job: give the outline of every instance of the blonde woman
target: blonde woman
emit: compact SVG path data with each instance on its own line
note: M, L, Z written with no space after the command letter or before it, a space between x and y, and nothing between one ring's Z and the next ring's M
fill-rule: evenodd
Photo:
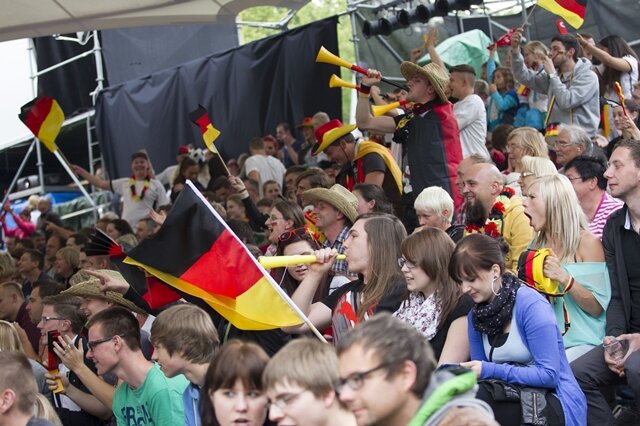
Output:
M521 189L523 195L525 195L527 186L537 178L543 176L554 175L558 174L557 168L551 160L547 158L528 156L528 155L521 158L521 172L518 181L518 185Z
M15 262L12 256L8 253L0 253L0 283L12 280L16 272L16 267Z
M4 320L0 320L0 351L12 351L25 353L24 348L21 342L17 331L12 323ZM31 365L36 381L39 392L46 396L49 400L51 397L51 392L46 383L44 375L47 371L41 364L27 356Z
M544 261L543 272L544 276L559 283L558 291L566 293L563 297L552 297L551 301L561 330L565 328L564 303L570 319L570 327L564 336L564 343L570 363L603 341L605 333L605 312L611 296L611 287L605 261L603 248L600 240L589 232L587 220L581 208L573 187L566 176L558 174L538 178L528 185L523 205L533 228L537 233L529 247L531 249L549 248L552 252Z
M509 167L504 173L504 184L513 187L519 196L521 193L520 188L517 184L522 168L521 158L525 156L531 156L545 158L549 158L547 145L543 136L538 130L530 127L521 127L513 130L509 135L507 139L507 148Z

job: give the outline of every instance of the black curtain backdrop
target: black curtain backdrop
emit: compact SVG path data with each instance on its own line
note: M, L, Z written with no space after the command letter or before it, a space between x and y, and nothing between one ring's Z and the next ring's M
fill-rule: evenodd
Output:
M93 108L92 100L89 94L94 91L97 85L96 78L96 68L94 54L85 57L61 67L43 75L38 78L38 96L50 96L57 100L67 118L77 113ZM34 38L38 70L42 70L87 51L94 45L92 39L85 46L69 41L59 41L51 37ZM66 35L75 38L76 33Z
M315 57L321 45L338 54L337 17L332 17L281 34L221 53L203 58L104 90L101 94L96 105L97 129L107 170L112 178L130 175L130 155L137 150L147 149L157 172L174 163L178 147L190 143L200 147L204 146L199 128L190 122L188 114L200 104L207 107L212 123L222 133L215 144L224 159L229 159L247 151L249 140L253 137L275 132L276 124L285 121L294 125L318 111L325 111L332 117L341 117L340 90L327 87L330 75L339 71L337 66L315 63Z

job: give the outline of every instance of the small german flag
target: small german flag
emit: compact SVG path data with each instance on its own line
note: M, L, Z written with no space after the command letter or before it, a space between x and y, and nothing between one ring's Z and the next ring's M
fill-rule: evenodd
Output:
M219 137L220 131L214 128L208 115L208 111L201 105L189 114L190 120L200 128L205 144L209 150L217 154L218 152L214 145L214 141Z
M34 99L21 107L19 118L46 147L52 153L58 149L54 141L58 135L64 120L64 114L56 100L50 97L42 96Z
M547 126L545 132L545 137L551 137L558 136L559 130L559 125L556 123Z
M517 89L516 91L519 97L520 96L525 97L529 95L529 88L523 84L520 84Z
M302 320L288 302L283 298L287 297L215 211L188 180L164 223L153 238L144 240L128 253L125 262L142 268L162 281L183 292L203 300L236 327L245 330L265 330L300 324Z
M568 22L573 28L577 29L581 27L584 21L587 4L587 0L538 0L537 5L562 18Z

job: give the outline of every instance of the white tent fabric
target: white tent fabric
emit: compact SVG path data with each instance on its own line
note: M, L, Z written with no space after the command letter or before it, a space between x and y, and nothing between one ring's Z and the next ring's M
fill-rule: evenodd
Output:
M251 7L268 5L283 7L296 10L308 3L308 0L112 0L100 2L83 0L12 0L3 2L0 18L0 41L102 29L174 24L199 23L214 23L219 15L234 16L243 10Z

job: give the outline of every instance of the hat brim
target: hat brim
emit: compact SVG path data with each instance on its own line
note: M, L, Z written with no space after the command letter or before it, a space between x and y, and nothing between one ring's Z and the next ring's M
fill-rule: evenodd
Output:
M61 292L66 295L71 295L86 298L95 298L108 301L123 307L136 313L147 315L148 313L118 293L110 291L105 293L100 291L98 287L100 280L95 278L77 284Z
M442 88L436 82L433 75L429 73L422 67L412 62L405 61L400 64L400 70L404 78L408 81L412 79L416 74L422 75L428 79L431 85L442 102L444 103L448 102L448 99Z
M303 193L302 197L305 204L314 204L318 201L323 201L331 205L347 217L351 223L355 222L358 216L356 208L338 194L326 188L314 188L308 190Z
M315 156L322 152L329 146L336 141L355 130L357 126L356 124L349 124L331 130L325 133L322 141L318 141L312 149L311 155Z

